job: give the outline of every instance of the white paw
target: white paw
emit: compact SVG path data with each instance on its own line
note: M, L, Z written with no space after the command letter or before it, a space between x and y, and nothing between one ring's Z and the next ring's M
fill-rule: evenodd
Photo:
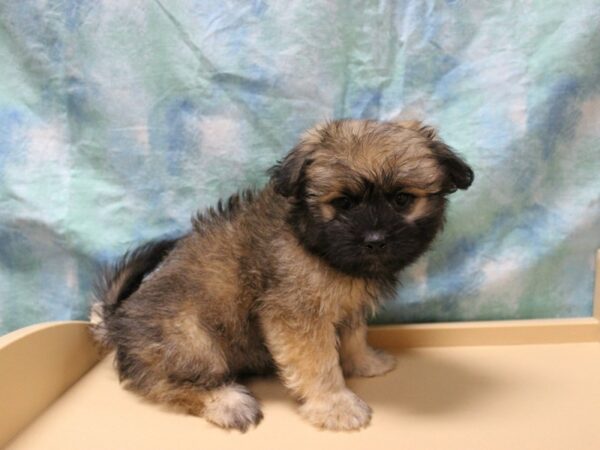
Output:
M203 415L205 419L221 427L237 429L244 432L252 425L258 424L263 417L259 403L244 386L237 384L231 384L215 389L211 394L204 407Z
M331 430L354 430L362 428L369 424L372 412L370 407L361 399L349 390L346 389L338 393L332 394L315 399L308 399L300 408L300 414L311 423L319 427Z
M396 357L383 351L369 348L367 352L359 356L354 354L352 359L347 359L342 361L342 368L345 376L350 376L371 377L385 374L393 370L396 366L397 362Z

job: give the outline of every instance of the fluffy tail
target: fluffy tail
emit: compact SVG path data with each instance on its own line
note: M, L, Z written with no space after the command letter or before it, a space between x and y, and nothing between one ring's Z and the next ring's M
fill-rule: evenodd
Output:
M109 337L107 322L122 302L138 289L145 276L158 267L165 257L173 248L179 239L167 239L149 242L125 254L119 261L103 270L95 284L90 317L92 334L95 339L106 351L114 346Z

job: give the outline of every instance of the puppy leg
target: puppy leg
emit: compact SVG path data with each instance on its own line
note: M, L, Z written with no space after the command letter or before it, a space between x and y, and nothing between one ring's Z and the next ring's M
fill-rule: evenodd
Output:
M347 321L344 325L339 328L340 346L340 359L344 375L349 376L359 376L370 377L384 374L394 369L396 365L396 357L380 350L374 349L368 345L366 340L367 330L366 322L363 317L357 317L352 320Z
M127 381L127 387L154 401L165 404L192 415L201 416L218 426L246 431L248 427L259 422L262 416L258 402L245 387L232 382L235 375L218 340L191 314L182 314L175 320L165 321L161 330L161 340L155 343L141 338L139 333L131 338L129 347L120 347L117 353L117 361L121 378Z
M352 392L346 388L339 362L339 357L336 346L337 341L334 325L327 323L311 323L311 327L293 326L276 319L263 320L263 328L267 344L275 360L285 384L303 403L300 409L301 415L314 425L331 430L347 430L358 429L367 425L371 417L371 409L367 404Z
M211 423L227 429L237 429L244 432L252 425L258 424L263 417L259 404L246 387L236 383L228 383L209 389L184 382L180 383L162 380L155 383L146 395L150 399L165 404L192 415L201 416Z
M206 420L224 428L234 428L239 430L245 432L249 426L258 424L263 417L258 401L252 395L244 386L236 383L232 383L213 390L207 393L203 413L203 415Z

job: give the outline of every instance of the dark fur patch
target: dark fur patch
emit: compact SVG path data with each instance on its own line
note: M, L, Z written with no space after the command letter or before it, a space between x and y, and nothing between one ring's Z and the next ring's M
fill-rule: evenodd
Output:
M358 203L350 210L337 211L333 220L324 220L310 211L310 205L302 197L296 201L288 219L302 243L308 250L325 260L337 269L349 275L384 280L392 282L396 273L416 260L430 245L443 223L443 216L446 200L440 196L430 199L435 205L435 212L430 216L411 223L405 220L403 212L396 209L386 194L374 186L367 184L363 196L354 200ZM383 234L385 239L385 248L376 253L364 247L364 237L375 230Z
M307 169L313 161L304 155L300 155L296 153L292 152L289 157L279 162L268 171L271 177L275 191L279 194L285 197L297 196L301 190L304 183L305 174Z
M112 309L117 308L122 301L127 298L138 289L145 275L155 269L166 256L174 247L179 240L179 238L152 241L144 244L124 254L115 264L104 269L93 287L96 298L103 299L104 304ZM122 283L115 287L115 281L122 279Z
M439 141L434 141L431 146L433 152L440 164L444 169L447 175L447 182L444 189L445 193L451 193L459 189L466 189L470 187L474 180L474 175L473 171L460 156L447 145Z

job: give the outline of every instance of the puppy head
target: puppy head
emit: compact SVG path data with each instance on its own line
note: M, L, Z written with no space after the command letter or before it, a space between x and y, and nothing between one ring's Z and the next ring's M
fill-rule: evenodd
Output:
M412 262L425 251L443 225L447 195L459 189L467 189L473 181L473 172L468 165L437 137L435 130L418 122L386 122L350 120L340 120L317 126L305 133L297 146L271 171L273 187L277 193L289 199L291 206L288 222L292 225L301 243L311 252L326 260L330 265L343 272L355 276L388 278Z

